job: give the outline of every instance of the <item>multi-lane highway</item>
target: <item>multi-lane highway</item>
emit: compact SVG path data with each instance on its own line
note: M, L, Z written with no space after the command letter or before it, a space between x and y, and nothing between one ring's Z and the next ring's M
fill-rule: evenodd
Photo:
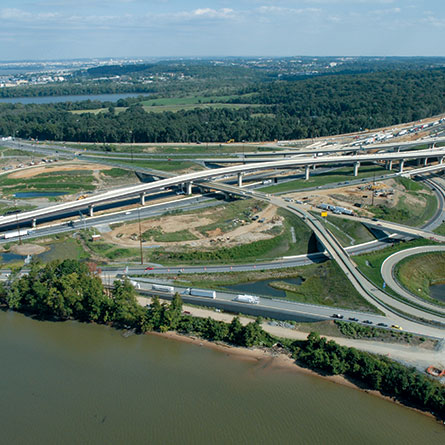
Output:
M153 191L180 184L186 184L190 192L193 183L198 183L225 175L236 174L241 175L245 172L265 170L276 168L285 168L307 166L315 164L327 165L332 164L354 164L358 166L360 162L385 161L397 161L402 162L406 159L445 158L445 149L438 148L431 150L423 150L400 153L380 154L371 154L352 156L328 156L320 158L301 158L239 165L223 168L190 173L149 183L126 187L95 195L90 196L82 200L69 202L14 215L0 217L0 228L13 224L20 224L35 221L40 218L59 214L68 210L75 210L83 208L89 208L91 213L94 206L100 204Z
M246 164L206 171L190 173L166 178L151 183L122 188L89 197L82 200L57 205L24 213L0 218L0 228L12 224L23 223L52 215L58 215L86 207L91 209L96 205L144 194L150 191L158 191L173 185L186 184L190 192L192 183L222 190L241 196L256 198L286 209L300 217L316 235L325 248L328 255L337 262L351 283L364 299L371 303L384 313L388 322L404 326L407 331L438 337L443 337L444 318L438 311L434 311L418 302L416 303L397 300L374 286L357 270L348 253L318 219L307 212L305 208L276 197L255 191L227 185L202 182L222 176L279 168L289 168L319 164L329 165L354 164L358 167L360 162L372 162L377 160L398 161L403 163L405 159L416 159L437 158L441 161L445 154L445 149L436 148L429 150L424 150L396 153L372 154L347 156L303 157ZM287 315L292 311L296 313L305 313L311 316L325 317L332 316L325 311L331 312L332 308L315 309L304 305L295 306L287 302L265 299L257 308ZM303 257L269 263L269 268L295 264L291 261L313 261L319 258ZM390 229L379 222L378 229ZM226 304L234 305L233 301L228 303L226 298ZM427 325L428 321L437 325Z

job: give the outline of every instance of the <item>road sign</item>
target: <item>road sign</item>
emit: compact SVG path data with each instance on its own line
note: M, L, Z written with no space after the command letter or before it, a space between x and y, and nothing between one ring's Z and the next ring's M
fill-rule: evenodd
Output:
M328 213L325 211L323 212L321 212L321 217L325 217L323 218L327 217Z

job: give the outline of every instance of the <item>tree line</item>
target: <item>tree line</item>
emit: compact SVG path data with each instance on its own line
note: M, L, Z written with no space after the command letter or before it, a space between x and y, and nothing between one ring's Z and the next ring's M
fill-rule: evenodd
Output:
M94 268L75 260L52 261L44 266L36 262L32 262L28 275L13 275L6 284L0 283L0 302L4 307L44 319L59 320L76 319L81 321L112 325L119 328L131 328L141 333L152 331L164 332L173 330L186 334L193 334L212 341L220 341L243 347L261 346L268 347L279 345L299 363L330 375L345 375L369 389L377 390L400 401L433 413L439 418L445 419L445 386L412 368L408 368L386 358L338 345L333 341L329 341L312 332L306 341L293 341L274 337L261 328L261 317L243 326L238 317L234 317L231 323L196 317L183 313L181 297L176 293L170 304L162 303L158 297L153 297L150 305L146 308L138 304L134 287L128 279L116 280L111 289L104 288L101 280Z
M351 132L363 129L381 127L416 120L445 112L445 103L438 92L445 90L445 69L391 71L354 75L339 75L294 81L264 82L238 90L243 99L232 99L231 103L243 100L253 106L240 109L196 109L184 111L155 113L145 111L141 104L127 101L128 107L125 111L117 113L111 105L107 112L74 114L69 111L79 108L72 104L0 104L0 134L44 140L109 143L130 142L187 142L226 141L233 138L237 141L259 141L279 139L296 139Z

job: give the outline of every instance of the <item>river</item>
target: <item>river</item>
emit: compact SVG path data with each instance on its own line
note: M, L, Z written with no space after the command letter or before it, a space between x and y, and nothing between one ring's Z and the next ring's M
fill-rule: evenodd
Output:
M111 328L70 322L62 323L40 322L12 312L0 312L0 367L1 409L0 424L2 443L15 444L36 444L83 443L102 444L126 443L133 444L251 444L387 444L442 443L445 439L445 428L428 417L362 392L309 375L271 366L265 362L255 363L229 357L224 352L150 335L125 337Z
M107 94L85 95L50 96L34 97L22 97L0 98L0 103L7 103L12 104L16 103L27 104L44 104L66 102L76 102L89 100L94 101L106 101L115 102L119 100L131 97L148 96L148 93L117 93L115 94Z

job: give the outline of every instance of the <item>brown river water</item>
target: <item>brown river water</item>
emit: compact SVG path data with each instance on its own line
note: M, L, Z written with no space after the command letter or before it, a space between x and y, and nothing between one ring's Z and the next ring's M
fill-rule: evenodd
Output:
M106 327L69 322L63 323L40 322L12 312L0 312L0 443L9 444L277 444L402 444L445 443L445 427L424 415L363 392L303 373L230 357L225 352L151 335L123 337L121 332Z

